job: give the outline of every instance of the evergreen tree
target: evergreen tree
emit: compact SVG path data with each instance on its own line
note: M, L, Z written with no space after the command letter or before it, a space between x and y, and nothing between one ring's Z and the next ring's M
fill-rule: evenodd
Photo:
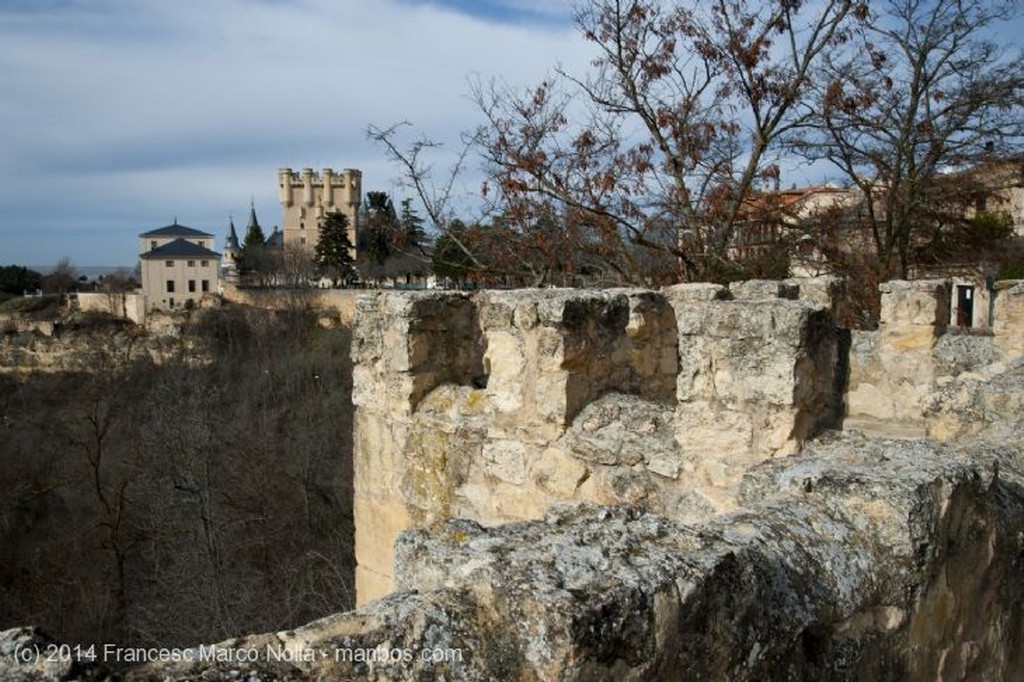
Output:
M242 246L236 259L236 264L240 275L244 276L254 273L261 272L267 268L269 259L266 246L266 238L258 222L252 220L249 224Z
M243 242L243 249L255 247L264 247L266 243L266 238L260 225L256 222L250 222L246 235Z
M440 278L448 280L457 287L461 289L466 278L473 269L473 261L464 248L467 235L467 230L463 222L457 219L452 221L448 229L436 242L432 256L433 272Z
M339 212L333 212L326 215L319 228L319 237L314 253L314 261L324 274L330 277L336 286L338 281L349 282L355 277L354 260L352 253L354 247L348 235L348 228L349 222L347 216Z
M10 265L0 267L0 293L6 293L20 296L26 291L33 291L42 288L43 275L24 266Z
M398 221L392 201L385 192L367 192L366 236L365 241L365 250L368 256L381 266L392 254Z
M406 197L401 204L402 209L399 221L401 226L403 241L403 245L408 249L421 248L426 240L426 235L423 227L424 221L411 206L412 200Z

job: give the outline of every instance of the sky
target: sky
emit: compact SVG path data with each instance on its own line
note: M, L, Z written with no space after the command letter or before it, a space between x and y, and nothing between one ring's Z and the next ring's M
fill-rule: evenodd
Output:
M174 222L213 233L220 249L232 215L241 238L252 201L266 233L282 221L276 186L277 168L359 168L363 174L363 192L382 189L399 199L410 193L397 185L400 173L366 135L367 126L411 122L406 139L424 135L444 144L436 158L438 171L459 148L459 135L482 122L469 96L471 77L496 78L524 90L540 81L558 65L585 72L592 52L572 26L570 0L0 0L0 265L51 266L64 256L77 266L135 266L139 233Z

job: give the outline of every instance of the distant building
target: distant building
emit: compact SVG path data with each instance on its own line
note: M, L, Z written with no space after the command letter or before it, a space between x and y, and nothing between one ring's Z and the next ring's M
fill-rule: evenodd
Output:
M359 210L361 194L361 171L353 169L346 169L337 174L331 168L325 168L319 175L309 168L303 169L301 173L293 173L290 168L281 168L278 172L279 198L284 214L280 239L283 246L305 247L311 250L315 248L319 235L319 227L325 215L332 212L340 212L348 217L350 242L354 245L358 244L359 220Z
M147 310L170 310L183 307L190 301L197 305L204 296L219 293L221 254L213 251L214 235L178 224L176 220L172 225L140 234L140 269Z

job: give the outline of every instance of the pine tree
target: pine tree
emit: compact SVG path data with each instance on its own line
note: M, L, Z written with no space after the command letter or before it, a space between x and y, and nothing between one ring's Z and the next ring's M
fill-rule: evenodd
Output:
M267 269L268 261L265 236L258 222L251 219L242 245L236 260L236 264L239 274L243 276L261 272Z
M354 248L348 234L348 218L343 213L333 212L326 215L319 228L319 237L314 253L314 261L324 274L330 277L336 286L339 280L343 282L349 282L355 278L354 260L352 253Z
M403 237L403 244L406 249L414 249L422 247L426 239L426 235L423 227L424 221L411 206L412 200L406 197L401 204L401 214L399 220L401 226Z
M266 243L266 238L261 227L257 222L251 221L248 227L246 235L243 242L243 249L255 247L264 247Z
M392 201L385 192L367 192L366 248L366 253L379 265L383 264L391 255L398 221Z

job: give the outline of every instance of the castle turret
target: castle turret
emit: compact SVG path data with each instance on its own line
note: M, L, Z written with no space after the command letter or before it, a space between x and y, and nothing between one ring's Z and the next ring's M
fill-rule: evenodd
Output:
M315 202L313 185L314 173L311 168L304 168L302 171L302 182L303 196L302 201L305 206L313 206Z
M341 200L345 206L359 206L362 194L361 189L361 171L354 169L345 169L342 173L343 183L342 196Z
M291 206L294 200L293 195L293 184L294 176L290 168L280 168L278 171L279 197L280 203L284 206Z
M330 212L334 207L335 202L334 197L334 178L332 168L325 168L322 172L322 182L323 186L322 195L322 204L326 212Z

